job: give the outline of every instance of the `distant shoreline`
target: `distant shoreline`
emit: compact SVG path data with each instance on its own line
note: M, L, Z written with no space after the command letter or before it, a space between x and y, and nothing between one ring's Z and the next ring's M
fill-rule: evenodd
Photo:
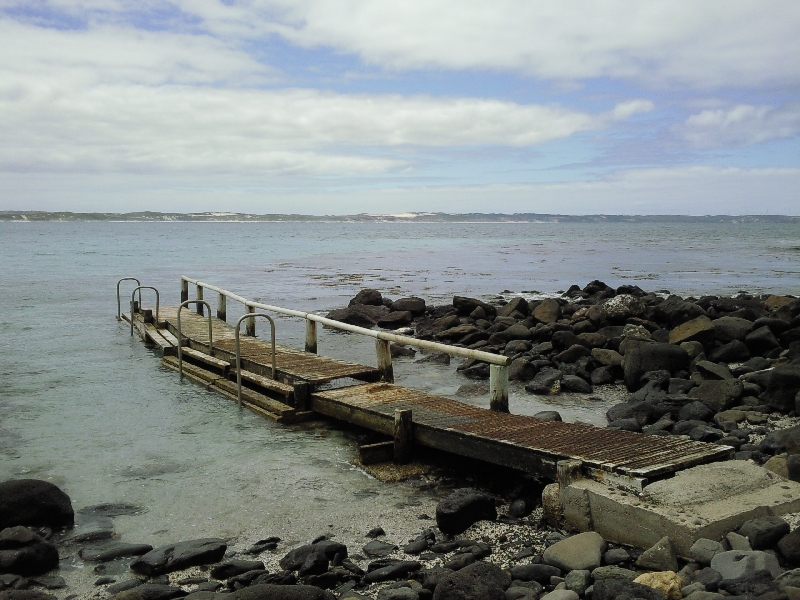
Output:
M126 213L88 213L32 211L0 211L0 222L84 221L137 222L339 222L456 223L789 223L800 223L800 216L778 215L711 215L701 216L679 215L570 215L523 213L462 213L458 214L421 212L417 213L334 215L264 214L213 212L183 213L140 212Z

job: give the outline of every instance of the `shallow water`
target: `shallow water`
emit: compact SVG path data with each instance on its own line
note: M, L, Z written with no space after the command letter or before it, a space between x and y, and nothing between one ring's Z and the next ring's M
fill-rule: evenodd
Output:
M145 507L145 513L115 518L116 532L126 541L158 543L215 535L242 541L272 534L299 541L328 526L339 536L361 535L361 523L383 524L407 518L410 528L419 512L430 510L434 495L410 484L381 485L350 465L356 447L346 434L331 428L283 427L236 408L230 401L189 382L181 382L116 319L115 284L120 277L132 275L161 290L163 304L177 304L181 273L213 283L249 298L293 308L322 311L341 306L362 287L375 287L391 297L414 294L434 303L449 302L453 294L488 296L504 291L550 294L598 278L615 287L625 283L683 294L732 293L738 291L800 293L800 229L797 225L725 224L716 225L582 224L227 223L49 223L0 223L0 357L0 478L35 477L50 480L67 490L76 508L104 502L129 502ZM451 396L465 379L455 374L456 360L448 367L399 360L394 367L398 384ZM590 404L580 397L564 396L547 403L512 386L511 412L530 414L554 406L568 418L601 423L606 403ZM320 353L374 365L374 343L351 335L321 331ZM304 325L296 319L278 318L278 341L301 346ZM229 306L230 317L241 315L241 307ZM464 400L485 406L485 397Z

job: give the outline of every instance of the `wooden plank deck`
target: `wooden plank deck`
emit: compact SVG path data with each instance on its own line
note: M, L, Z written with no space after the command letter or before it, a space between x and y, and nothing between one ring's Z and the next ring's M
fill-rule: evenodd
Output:
M243 388L243 400L248 407L278 421L291 422L308 418L310 413L294 410L291 383L304 380L314 386L337 379L352 378L368 382L311 393L309 406L314 412L392 436L395 424L395 410L412 410L413 442L420 448L430 448L542 475L555 479L559 460L581 460L584 473L596 478L605 478L637 490L648 482L699 464L729 459L734 451L730 447L562 422L547 421L528 416L497 412L387 383L380 383L377 369L276 345L277 381L271 379L271 350L269 341L241 335L243 382L258 386L267 393L277 392L278 399L268 397L253 389ZM208 318L186 310L181 313L182 332L196 364L183 364L188 377L231 398L236 399L235 370L226 368L234 359L234 328L227 323L212 317L214 359L202 360L208 352ZM163 347L177 344L177 307L161 308L162 330L143 323L139 314L133 324L142 337L153 339ZM177 370L177 359L165 354L164 364Z
M530 472L537 472L555 479L557 462L567 459L579 460L598 475L621 478L634 487L669 473L703 463L729 459L733 453L730 447L563 422L548 421L528 416L495 412L448 399L385 383L372 383L318 392L311 395L311 409L317 412L389 435L393 432L396 410L412 410L414 440L417 444Z

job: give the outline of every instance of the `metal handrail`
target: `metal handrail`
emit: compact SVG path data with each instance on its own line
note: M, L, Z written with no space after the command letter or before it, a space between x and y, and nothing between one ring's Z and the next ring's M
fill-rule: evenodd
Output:
M241 390L241 365L240 342L240 327L242 322L246 319L254 319L259 316L265 318L270 322L271 330L271 341L272 359L271 363L272 371L272 379L275 380L276 374L276 353L275 330L274 320L268 315L264 313L249 313L238 319L235 329L235 347L236 361L237 383L237 403L240 409L242 405Z
M181 275L181 280L221 294L240 302L246 306L301 318L334 328L386 341L444 353L455 356L474 359L495 365L508 366L511 361L510 357L490 353L477 350L458 347L409 337L347 324L311 313L269 305L248 300L229 291L207 283Z
M140 308L142 308L141 303L141 289L150 289L156 292L156 320L155 318L156 328L158 328L159 318L160 295L158 290L154 287L150 286L139 286L133 290L130 303L131 311L131 317L130 321L131 325L131 336L133 335L134 327L134 297L137 291L139 291L139 296Z
M178 351L179 373L180 378L183 379L182 358L182 347L183 345L181 323L181 310L191 304L204 304L208 310L209 345L209 355L213 357L213 334L211 310L210 305L206 302L202 300L188 300L181 303L179 306L177 314Z
M142 285L139 279L134 277L122 277L117 283L117 303L118 307L117 316L117 320L122 321L121 314L120 284L124 281L131 280L136 282L138 287ZM141 291L139 294L139 302L141 306Z

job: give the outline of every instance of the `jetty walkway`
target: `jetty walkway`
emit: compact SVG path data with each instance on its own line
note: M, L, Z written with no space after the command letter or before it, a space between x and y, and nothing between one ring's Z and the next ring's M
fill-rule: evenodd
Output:
M121 313L118 288L118 318L131 324L131 331L163 350L163 363L185 376L281 423L292 423L323 415L388 435L388 441L362 448L364 458L392 455L399 462L407 461L413 449L431 448L557 479L567 476L561 471L580 469L580 475L639 491L647 484L693 466L731 458L733 449L723 446L508 414L508 357L348 325L316 315L250 301L228 291L184 276L181 280L181 306L161 306L159 297L151 308L141 307L141 293L155 288L137 286L131 297L132 312ZM389 341L489 362L491 369L489 408L481 408L394 384ZM377 367L356 364L316 354L316 325L321 324L376 339ZM298 317L306 320L306 349L297 350L255 336L255 320L269 312ZM234 326L226 321L227 299L240 301L248 313ZM218 293L216 316L212 316L210 304L202 298L207 291ZM188 300L190 283L196 288L196 299ZM238 333L241 324L247 325L244 336Z

